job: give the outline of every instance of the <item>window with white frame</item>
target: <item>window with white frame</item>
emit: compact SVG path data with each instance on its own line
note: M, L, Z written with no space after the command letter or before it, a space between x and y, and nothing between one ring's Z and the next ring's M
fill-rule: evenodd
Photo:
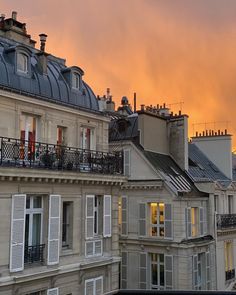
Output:
M214 195L214 211L218 213L219 213L219 196L218 195Z
M92 278L92 279L85 280L85 295L102 295L103 293L103 276L99 276L101 277Z
M193 289L196 290L203 290L210 289L210 253L208 252L201 252L203 253L199 253L193 256L193 282Z
M151 269L151 289L164 290L165 282L164 258L164 254L151 253L150 255Z
M233 212L234 214L233 209L234 202L233 197L234 199L233 195L228 195L228 214L233 214Z
M17 55L17 70L20 74L21 73L27 74L29 70L28 68L29 66L29 58L27 54L26 56L26 54L22 52L18 52Z
M94 133L95 135L94 129L89 127L83 126L80 129L80 147L81 149L90 150L95 150L95 138Z
M78 73L72 73L72 88L76 89L80 89L81 77Z
M186 232L187 238L194 238L196 237L205 235L207 231L206 210L206 208L200 207L188 207L190 208L186 208L185 212L186 228Z
M150 235L153 236L164 237L164 203L150 203L149 207L150 213Z
M63 249L68 249L72 248L73 227L73 202L67 202L67 201L62 203L62 245Z
M232 276L236 277L235 276L234 265L233 246L233 242L231 241L225 241L224 244L224 248L225 262L225 266L226 280L229 280L233 278Z

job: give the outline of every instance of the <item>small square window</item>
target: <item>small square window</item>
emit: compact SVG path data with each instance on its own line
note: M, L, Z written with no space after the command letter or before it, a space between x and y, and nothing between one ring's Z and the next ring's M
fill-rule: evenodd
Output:
M18 53L17 56L17 71L22 73L26 73L27 75L28 71L28 56L26 54L22 53Z

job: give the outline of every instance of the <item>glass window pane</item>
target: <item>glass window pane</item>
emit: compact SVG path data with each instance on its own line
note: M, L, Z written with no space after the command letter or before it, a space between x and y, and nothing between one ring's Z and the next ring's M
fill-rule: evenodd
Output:
M25 246L27 247L29 244L29 214L26 214L25 227Z
M157 264L152 264L152 283L153 285L157 285L158 281L157 283Z
M41 214L33 214L33 220L32 237L32 245L40 245L41 243Z
M33 198L33 208L42 208L42 198L43 197L37 196Z
M160 203L159 206L159 222L160 224L164 224L164 203Z
M160 258L160 262L163 263L164 263L164 254L160 254L159 256Z
M160 265L160 286L164 286L164 265Z
M26 209L29 209L30 207L30 198L28 195L26 198Z

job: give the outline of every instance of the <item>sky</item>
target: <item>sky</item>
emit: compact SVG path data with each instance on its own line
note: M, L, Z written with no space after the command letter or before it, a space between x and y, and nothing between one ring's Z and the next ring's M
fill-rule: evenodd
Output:
M54 55L65 58L68 66L76 65L81 67L85 72L84 80L91 86L96 95L104 95L108 86L118 107L122 96L127 96L133 104L133 93L137 92L137 105L171 104L172 111L177 112L181 107L183 112L189 114L189 135L208 129L223 130L227 128L236 138L236 117L233 112L236 107L236 28L235 24L236 6L236 0L69 0L65 1L47 0L36 1L28 0L0 0L0 12L10 17L12 10L18 11L18 20L27 23L27 30L37 42L39 33L46 33L48 37L46 51ZM233 149L236 149L236 139L234 139ZM39 42L35 45L39 47Z

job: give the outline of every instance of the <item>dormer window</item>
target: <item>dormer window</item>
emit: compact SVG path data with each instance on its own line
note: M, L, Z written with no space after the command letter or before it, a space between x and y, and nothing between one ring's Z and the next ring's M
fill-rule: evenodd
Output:
M76 89L80 89L80 80L81 78L79 74L77 73L72 73L72 88Z
M24 53L21 52L17 53L17 70L18 72L27 74L29 69L28 65L29 63L29 57Z

